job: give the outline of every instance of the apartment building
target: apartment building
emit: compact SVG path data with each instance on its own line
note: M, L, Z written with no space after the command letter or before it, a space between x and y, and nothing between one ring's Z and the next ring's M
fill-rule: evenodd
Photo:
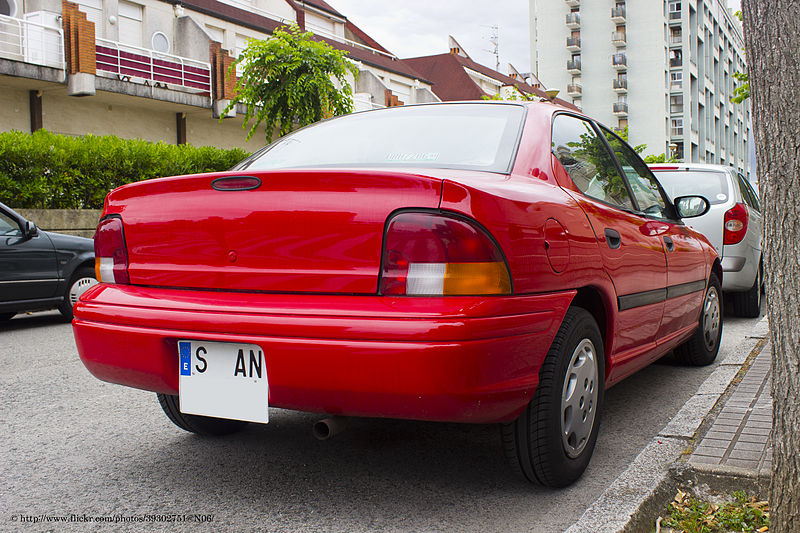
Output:
M749 109L747 104L734 104L729 100L738 84L732 74L745 71L744 45L740 23L721 0L531 0L532 70L545 86L559 90L586 113L614 128L628 127L631 144L647 144L647 154L671 154L684 161L713 163L733 166L746 174L750 171Z
M256 136L247 143L242 128L243 107L228 112L222 122L218 120L233 95L235 80L226 75L234 60L247 45L248 39L266 39L277 27L294 22L336 48L347 51L360 70L358 81L351 79L357 110L411 103L437 101L430 83L323 0L0 0L0 131L34 131L41 128L68 135L113 134L126 138L255 150L264 145L264 137Z

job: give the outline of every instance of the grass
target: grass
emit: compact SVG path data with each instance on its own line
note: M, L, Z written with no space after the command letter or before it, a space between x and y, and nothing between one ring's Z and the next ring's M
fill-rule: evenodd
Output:
M759 532L765 532L769 530L769 511L768 502L758 500L755 496L751 498L743 491L736 491L731 494L731 501L720 506L710 501L693 496L679 490L667 510L667 517L662 521L662 526L686 533Z

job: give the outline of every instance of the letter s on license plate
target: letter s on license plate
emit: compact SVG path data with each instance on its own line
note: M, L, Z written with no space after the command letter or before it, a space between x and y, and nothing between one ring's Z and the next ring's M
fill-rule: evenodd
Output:
M178 342L179 362L179 391L180 409L182 413L244 421L264 423L268 423L268 386L266 362L263 349L259 345L189 340L182 340Z

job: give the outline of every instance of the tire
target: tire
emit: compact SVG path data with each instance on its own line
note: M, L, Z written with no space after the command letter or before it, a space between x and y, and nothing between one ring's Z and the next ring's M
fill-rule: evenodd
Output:
M82 294L91 287L98 283L95 277L95 272L93 268L84 266L78 268L73 274L66 288L63 301L58 308L64 318L71 321L73 317L73 309L74 305Z
M17 313L15 312L10 312L6 313L0 313L0 322L5 322L9 320L14 317Z
M734 311L737 316L749 318L756 318L760 315L763 279L762 267L759 265L753 285L750 289L744 292L733 294L733 301Z
M705 366L711 364L716 358L719 349L723 326L720 284L716 276L712 274L709 279L702 306L698 327L693 335L685 342L674 350L675 355L681 362L694 366Z
M530 403L518 419L502 426L504 451L512 469L530 482L550 487L564 487L574 482L582 475L589 463L597 438L604 395L604 351L601 333L592 315L582 308L571 307L567 312L540 370L539 383ZM577 424L576 431L564 431L565 419L570 419L570 413Z
M167 416L175 425L186 431L200 435L207 436L219 436L226 435L238 432L244 429L248 424L247 422L185 414L180 411L179 406L179 399L177 395L157 394L160 405Z

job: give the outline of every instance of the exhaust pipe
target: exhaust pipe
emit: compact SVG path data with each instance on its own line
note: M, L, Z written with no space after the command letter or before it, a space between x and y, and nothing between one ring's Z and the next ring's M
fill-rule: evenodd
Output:
M345 417L337 416L326 418L315 423L312 428L312 432L315 438L322 441L327 440L340 433L345 429L347 421Z

